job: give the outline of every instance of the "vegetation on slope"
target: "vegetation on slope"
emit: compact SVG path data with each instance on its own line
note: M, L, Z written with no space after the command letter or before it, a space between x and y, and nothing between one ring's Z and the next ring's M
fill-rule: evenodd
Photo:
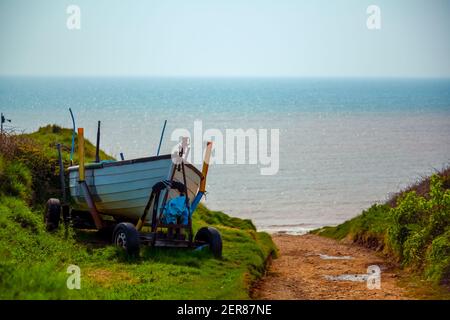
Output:
M450 280L450 168L432 176L396 195L385 204L375 204L360 215L335 227L327 227L314 231L317 234L338 239L346 238L358 243L380 251L392 257L405 267L422 275L426 279L438 284L450 285Z
M48 125L31 134L14 135L5 134L0 137L0 157L7 163L11 163L11 168L8 170L20 170L23 175L26 170L31 178L31 188L29 188L27 200L31 205L41 206L49 197L58 195L59 189L59 168L56 147L57 142L61 144L64 167L67 168L70 163L70 154L72 138L72 129L65 129L55 125ZM95 157L95 146L86 139L85 148L86 161L93 161ZM113 159L102 151L100 153L101 159ZM16 179L12 178L4 181L9 181L14 184ZM74 155L74 161L77 162L77 152ZM77 139L75 139L75 151L77 146Z
M263 274L267 259L276 251L269 234L256 231L251 221L230 217L221 212L211 211L201 205L193 216L194 231L205 225L212 225L221 232L223 239L223 259L215 259L208 251L144 248L138 258L127 258L121 250L105 243L95 232L74 230L62 227L54 233L45 232L40 202L57 192L58 171L55 142L63 143L64 159L67 166L72 131L54 126L48 126L30 135L0 136L0 299L248 299L251 283ZM72 264L81 267L81 290L69 290L65 284L68 278L67 269ZM95 154L94 145L87 143L87 155L92 159ZM103 159L110 158L103 153Z

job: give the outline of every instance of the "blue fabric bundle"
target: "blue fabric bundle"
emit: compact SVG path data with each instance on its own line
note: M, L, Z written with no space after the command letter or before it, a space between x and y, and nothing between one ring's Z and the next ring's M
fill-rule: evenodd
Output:
M164 208L163 215L163 224L177 224L179 217L182 224L188 224L189 212L186 205L186 198L183 194L179 196L174 198L168 201Z

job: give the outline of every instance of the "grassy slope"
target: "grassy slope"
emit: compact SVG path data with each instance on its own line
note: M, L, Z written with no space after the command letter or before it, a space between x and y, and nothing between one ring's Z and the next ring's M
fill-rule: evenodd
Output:
M320 235L338 239L348 239L352 241L382 252L408 269L434 284L450 285L450 169L447 169L424 180L396 195L385 204L375 205L365 211L360 215L335 227L326 227L312 232Z
M39 151L44 153L46 157L52 160L56 160L56 151L55 147L57 143L61 143L63 152L62 155L66 165L69 162L72 138L72 130L52 125L40 128L39 130L33 133L24 135L23 136L33 139L36 143L36 145L39 149ZM89 140L85 140L85 156L88 161L91 161L95 159L95 147ZM100 150L100 158L104 160L113 159L113 157L109 156L102 150ZM78 140L75 138L75 147L74 160L77 161L78 157L77 152Z
M49 174L38 176L32 173L45 164L39 162L34 168L20 150L11 153L14 157L0 156L0 178L2 182L0 192L0 298L23 299L35 298L44 299L248 299L251 282L261 276L264 270L266 259L276 251L270 235L256 231L251 221L228 217L225 213L210 211L201 205L194 216L194 230L206 225L213 225L221 231L223 239L223 260L214 259L208 251L199 251L143 248L140 258L130 260L118 249L111 246L99 246L87 241L76 240L98 238L95 234L61 229L57 232L50 234L45 231L40 206L32 202L50 195L44 190L39 190L42 194L29 197L29 190L43 179L51 187L56 173L54 143L63 142L66 152L70 146L70 131L47 126L38 132L27 136L21 148L27 151L33 146L34 154L40 159L46 159ZM68 290L66 286L67 275L66 270L71 263L81 267L81 290ZM93 146L89 144L87 154L93 156Z

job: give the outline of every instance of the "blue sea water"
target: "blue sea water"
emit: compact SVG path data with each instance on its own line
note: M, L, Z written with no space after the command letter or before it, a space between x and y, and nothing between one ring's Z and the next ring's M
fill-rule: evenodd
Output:
M175 143L170 140L170 133L177 128L185 128L193 132L194 120L202 120L204 129L280 129L280 170L275 176L261 176L259 165L212 165L208 179L208 195L205 202L208 207L253 220L259 228L264 230L298 232L325 225L336 224L354 216L372 204L387 199L388 195L450 163L450 79L275 79L131 78L0 78L0 111L10 117L15 130L29 132L49 123L70 127L71 123L68 108L72 108L76 116L78 126L85 128L88 137L94 142L97 119L102 121L102 148L117 157L121 151L128 158L155 155L163 122L168 121L162 152L170 152Z

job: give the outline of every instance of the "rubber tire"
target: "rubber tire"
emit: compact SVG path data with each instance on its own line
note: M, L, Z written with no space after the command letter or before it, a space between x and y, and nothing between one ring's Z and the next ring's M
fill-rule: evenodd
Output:
M133 256L139 256L140 246L139 233L135 227L132 223L125 222L121 222L115 226L113 233L113 244L117 246L121 247L126 251L128 255ZM125 240L125 243L122 244L118 241L122 241ZM120 235L121 239L118 239Z
M52 231L58 228L59 226L60 221L61 217L61 204L59 199L52 198L48 200L46 204L46 208L44 216L44 222L46 226L47 231Z
M221 258L222 256L222 239L219 231L216 229L212 227L201 227L203 228L199 229L195 236L195 241L200 241L205 242L210 245L209 246L211 251L216 258Z

